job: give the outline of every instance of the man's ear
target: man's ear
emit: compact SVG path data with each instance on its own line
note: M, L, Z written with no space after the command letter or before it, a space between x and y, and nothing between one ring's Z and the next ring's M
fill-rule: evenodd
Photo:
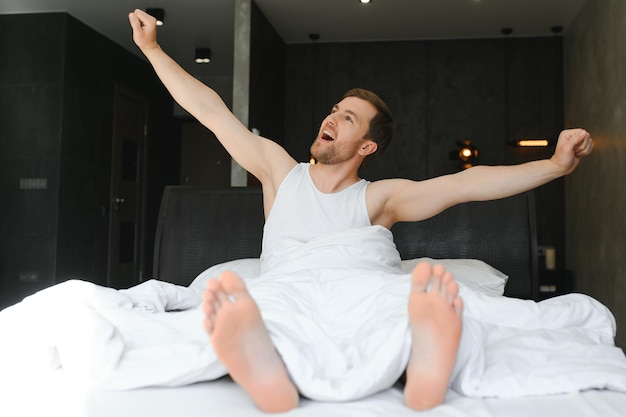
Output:
M370 140L366 140L366 141L359 149L359 154L363 156L366 156L372 154L377 150L378 146L376 142Z

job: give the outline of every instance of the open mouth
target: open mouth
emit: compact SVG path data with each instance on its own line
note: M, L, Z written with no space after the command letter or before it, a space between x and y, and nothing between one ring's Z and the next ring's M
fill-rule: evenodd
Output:
M334 137L329 133L325 131L323 133L322 131L321 139L329 141L333 141L334 139Z

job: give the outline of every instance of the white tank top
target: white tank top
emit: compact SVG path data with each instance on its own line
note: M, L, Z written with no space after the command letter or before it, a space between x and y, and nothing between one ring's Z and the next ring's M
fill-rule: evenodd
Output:
M263 242L261 260L276 254L284 249L305 243L316 237L354 228L372 226L367 209L365 193L369 181L363 179L343 190L336 193L326 194L319 191L311 179L309 163L300 163L291 170L280 185L274 202L264 227Z

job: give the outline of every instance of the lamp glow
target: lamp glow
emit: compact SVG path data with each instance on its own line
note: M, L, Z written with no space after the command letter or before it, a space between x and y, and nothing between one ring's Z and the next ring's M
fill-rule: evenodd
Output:
M450 151L449 156L450 160L458 161L459 165L462 169L466 169L471 167L477 164L479 160L479 149L468 140L464 140L462 141L457 141L456 143L458 147L456 150Z
M546 139L522 139L517 141L517 145L521 147L545 147L549 146L549 141Z
M459 153L461 158L465 160L469 159L472 155L472 153L471 149L467 148L462 148Z

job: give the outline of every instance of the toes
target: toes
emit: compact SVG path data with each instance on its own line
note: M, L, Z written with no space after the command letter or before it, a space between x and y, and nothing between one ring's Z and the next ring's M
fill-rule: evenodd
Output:
M412 278L413 290L419 292L430 292L441 295L449 302L453 304L458 297L459 285L454 279L452 274L446 270L444 266L436 263L433 267L429 262L422 262L415 267L412 274Z
M452 304L456 313L459 317L461 317L463 309L463 302L461 298L459 297L458 297L453 300Z
M435 264L432 269L432 276L440 279L444 279L443 278L446 273L445 267L441 264Z
M449 301L451 302L457 297L458 291L458 284L454 279L452 274L446 270L443 265L438 264L433 267L433 277L431 280L432 284L430 290L431 291L440 293L443 296Z
M447 271L445 271L441 279L444 286L447 286L449 283L454 281L451 273Z
M433 272L431 264L427 262L421 262L413 269L412 276L412 286L413 290L420 292L426 292Z
M203 322L203 326L206 332L211 333L213 330L216 317L221 305L218 294L223 292L221 285L217 279L211 279L207 284L207 288L203 291L202 296L203 300L202 307L202 311L205 316Z
M445 288L446 286L445 294L448 300L451 304L454 300L458 298L457 295L458 295L459 287L457 282L453 280L451 274L450 275L450 281L446 283Z
M444 266L440 264L435 264L432 269L431 285L428 291L443 294L445 297L446 289L448 284L452 278L451 274L446 271Z
M247 292L245 284L241 277L240 277L235 273L231 271L225 271L220 275L219 279L225 292L229 294L238 294Z
M216 309L215 302L212 298L212 294L206 295L203 292L203 298L204 300L202 304L202 310L204 314L204 315L208 316L213 315Z
M205 289L202 294L203 303L202 304L202 310L205 316L203 322L203 326L206 332L211 334L215 327L216 319L220 312L223 306L230 304L236 301L237 297L247 293L243 280L233 272L228 271L221 274L219 278L209 280Z
M207 287L203 294L203 299L216 305L216 309L219 309L222 305L236 301L236 297L232 295L245 291L245 285L242 279L234 273L230 271L226 271L221 274L218 279L212 279L207 283Z
M440 294L445 294L445 288L447 284L447 274L443 265L439 264L435 264L432 268L432 275L430 279L429 287L427 288L427 292L439 293Z
M442 282L441 278L434 276L433 275L430 279L430 284L428 288L427 287L427 292L440 293L441 293L442 289Z
M203 304L203 312L207 315L213 314L219 309L220 305L219 295L223 290L219 281L215 279L212 279L208 281L206 289L202 292Z
M218 292L215 294L220 307L223 305L224 305L231 302L229 295L225 290L221 290L223 291Z
M213 319L205 318L203 321L203 326L205 331L210 334L211 333L213 332L214 326L214 321Z
M215 293L207 289L203 293L203 297L202 310L205 317L203 321L203 326L206 332L212 333L214 326L215 319L219 308L219 304L215 296Z

